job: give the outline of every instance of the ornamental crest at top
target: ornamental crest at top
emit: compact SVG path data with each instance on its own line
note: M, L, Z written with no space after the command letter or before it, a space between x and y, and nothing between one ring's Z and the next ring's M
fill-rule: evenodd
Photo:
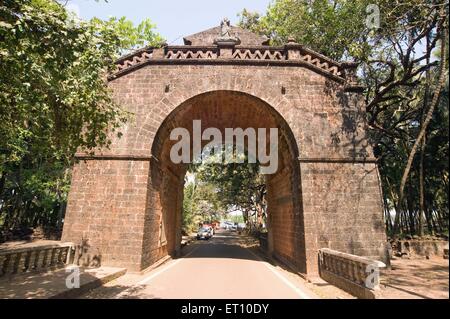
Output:
M230 44L234 45L238 45L242 42L241 41L236 31L234 37L231 32L232 32L231 24L229 19L228 18L224 18L221 22L220 29L220 36L214 40L214 44L223 45Z

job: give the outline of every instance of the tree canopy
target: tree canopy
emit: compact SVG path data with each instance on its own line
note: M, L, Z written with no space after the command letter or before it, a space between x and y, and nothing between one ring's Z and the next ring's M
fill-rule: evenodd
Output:
M448 62L448 1L430 1L412 0L408 1L322 0L309 1L301 0L275 0L264 15L243 10L240 15L240 26L270 37L275 44L286 43L290 36L300 43L337 60L350 60L360 63L358 73L365 88L366 111L370 137L379 161L384 193L387 227L389 234L424 234L424 225L429 233L448 233Z
M209 221L213 219L225 218L227 213L239 211L242 212L243 221L251 228L260 229L266 218L266 189L265 178L260 172L259 163L248 163L248 158L246 154L242 153L236 156L244 156L244 163L229 163L227 164L209 160L214 157L223 157L226 146L223 146L218 153L214 154L207 158L200 164L195 164L191 165L188 175L194 178L189 179L184 192L183 218L185 230L189 228L188 225L196 225L200 221Z
M113 133L120 134L118 128L129 117L113 100L105 77L114 67L113 62L126 51L142 45L157 45L163 40L154 30L154 26L149 19L136 26L124 18L110 18L107 22L96 18L89 21L83 21L67 11L63 5L51 0L5 0L0 3L0 202L0 227L9 228L23 225L54 224L67 194L70 167L77 149L89 152L98 147L107 147L110 142L108 137Z
M351 60L359 63L358 75L364 88L365 105L370 137L378 159L384 196L387 231L392 235L448 233L448 129L448 0L380 0L376 1L356 0L274 0L263 15L244 10L240 14L240 26L270 37L273 44L284 44L290 38L336 60ZM52 0L2 0L0 7L0 230L20 226L61 225L74 155L77 150L91 152L100 147L108 147L111 134L120 134L120 125L130 117L113 100L106 79L107 75L115 67L113 62L122 54L142 46L159 46L164 40L155 30L155 25L148 19L136 26L124 17L84 21L67 11L64 5ZM219 165L208 164L194 169L196 180L187 184L184 207L187 225L196 216L203 218L237 208L242 210L247 221L253 215L260 221L265 215L265 185L256 165L247 164Z

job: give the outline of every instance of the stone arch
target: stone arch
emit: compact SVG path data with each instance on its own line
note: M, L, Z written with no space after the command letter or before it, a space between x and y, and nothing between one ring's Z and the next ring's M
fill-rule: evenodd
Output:
M293 156L298 157L299 155L299 146L295 137L288 123L282 114L269 102L263 97L258 96L253 93L236 90L207 90L191 96L179 102L179 98L173 99L174 103L170 103L177 106L171 108L167 114L164 114L165 118L160 124L154 138L152 138L151 155L159 158L157 154L159 152L158 148L158 144L161 140L162 129L168 124L167 122L171 121L182 108L189 104L191 100L197 99L202 96L214 94L222 92L237 94L248 97L249 99L253 99L262 105L265 105L270 112L282 123L284 129L283 131L285 138L290 141L289 145ZM278 103L274 105L278 105L283 102L289 103L290 102L279 97L278 97L274 99L271 99ZM138 135L138 139L142 137L142 135Z
M170 148L175 142L169 140L170 131L176 127L184 127L191 131L189 127L192 120L199 119L206 122L203 128L216 127L223 133L224 128L266 128L275 127L279 129L279 167L275 173L266 177L268 193L269 239L269 252L306 273L306 261L304 232L301 201L301 189L300 172L298 162L298 144L286 120L270 105L259 97L243 92L227 90L216 90L199 94L184 101L169 113L157 131L152 146L152 165L149 178L152 182L152 187L149 191L149 197L154 199L146 210L148 215L157 215L155 220L164 223L164 227L156 227L149 224L147 230L164 228L167 245L158 245L157 249L145 253L151 260L156 259L166 254L176 255L179 249L181 220L181 206L184 175L186 171L186 165L172 163L168 155ZM151 235L147 240L152 240ZM240 108L241 112L236 114Z
M109 78L109 86L114 94L114 100L129 112L135 114L134 120L124 125L122 138L111 136L111 147L95 151L94 155L81 152L76 156L78 160L73 169L71 187L64 224L63 240L78 242L82 239L89 239L91 245L101 250L103 264L140 271L168 253L163 251L159 254L158 242L166 240L160 236L161 199L157 189L177 184L177 190L183 187L176 174L164 184L159 176L172 176L157 167L164 166L162 159L151 155L153 144L159 129L167 117L183 103L209 92L237 92L251 96L262 105L268 105L279 114L292 133L295 146L299 154L298 158L290 157L295 169L285 173L298 182L298 188L291 192L294 201L288 195L275 198L271 203L296 202L296 207L288 210L296 228L292 232L298 235L294 247L306 246L306 258L302 249L296 249L280 255L295 263L306 260L307 268L299 264L300 272L317 273L318 250L325 247L353 254L386 260L386 237L383 225L383 210L380 183L375 159L366 137L361 89L355 80L355 64L340 64L292 42L283 47L265 47L255 43L253 48L209 46L194 47L189 45L181 47L146 48L121 58L116 64L119 70ZM278 173L273 182L291 180ZM242 54L248 48L251 52L250 59L243 59ZM290 183L280 183L281 189L294 189ZM264 58L269 52L270 60Z
M268 105L282 117L291 128L296 127L295 119L292 115L292 110L298 107L292 101L281 94L282 86L272 83L263 85L263 84L250 76L247 81L242 81L242 75L234 75L227 73L210 75L201 85L195 85L181 76L177 78L176 86L172 84L169 80L168 84L170 91L155 104L150 107L155 111L146 114L142 124L141 124L136 137L137 141L145 140L147 144L145 148L148 149L152 148L153 142L156 138L157 130L176 108L186 102L200 95L220 91L240 92L256 98L262 102ZM291 130L296 141L299 141L299 130ZM301 145L297 143L296 148L300 149Z

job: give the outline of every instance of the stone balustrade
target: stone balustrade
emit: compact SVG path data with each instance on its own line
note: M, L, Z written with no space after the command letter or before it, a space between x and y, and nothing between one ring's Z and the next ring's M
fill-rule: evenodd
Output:
M444 249L448 248L449 242L444 240L432 239L427 240L423 239L412 239L408 240L406 239L404 240L395 240L391 241L391 245L394 255L398 257L422 257L441 256Z
M233 63L243 63L285 65L290 65L297 64L305 66L339 81L354 80L350 76L349 70L356 67L356 65L345 63L338 63L322 55L300 45L295 43L290 43L284 46L223 46L218 45L212 46L165 46L161 48L144 48L133 53L120 58L116 63L117 68L115 73L110 76L110 80L136 68L147 64L182 63L224 63L228 64Z
M376 260L340 252L326 248L319 249L319 269L320 275L323 279L336 286L359 298L366 299L376 299L379 288L379 283L380 269L387 267L384 263Z
M63 243L59 244L53 244L35 245L27 247L13 248L9 248L0 250L0 277L9 275L20 274L26 272L60 268L72 263L74 259L75 245L72 243Z
M265 48L259 48L234 48L232 55L232 59L241 60L260 60L279 61L286 60L286 56L283 49L279 49L275 48L273 49L269 47Z
M195 47L177 46L168 47L165 51L164 59L173 59L177 60L184 59L218 59L218 49L215 47Z

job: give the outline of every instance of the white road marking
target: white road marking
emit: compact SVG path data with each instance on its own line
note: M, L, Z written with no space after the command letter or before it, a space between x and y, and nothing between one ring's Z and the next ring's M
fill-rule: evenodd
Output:
M184 259L180 258L162 268L156 272L151 274L150 273L148 277L145 277L141 280L125 290L118 294L115 298L118 299L122 297L127 295L127 292L137 286L142 286L147 284L153 279L161 274L174 266L183 260ZM186 257L190 255L199 248L197 247L192 250L192 251L182 257Z
M310 296L297 287L282 275L275 269L272 266L265 263L266 267L270 270L280 279L288 286L292 289L303 299L311 299Z
M249 249L248 251L249 251L256 257L275 275L284 283L293 290L303 299L311 299L311 297L306 293L296 286L282 275L282 273L281 275L277 269L276 269L271 265L265 261L259 256Z
M138 285L144 285L151 281L151 280L159 275L164 272L171 268L183 260L183 258L184 258L192 254L192 253L198 249L198 246L196 249L195 247L192 251L185 255L181 258L168 265L164 268L152 274L148 277L145 278L137 283L135 284Z
M182 260L180 259L177 260L163 268L156 272L152 274L140 281L135 284L136 285L138 286L147 284L149 282L154 278L158 276L162 273L166 271L171 268L177 264Z
M312 299L309 295L296 286L290 281L281 274L279 272L277 269L265 261L259 256L249 249L246 249L259 260L278 278L286 285L290 288L303 299ZM127 292L137 286L142 286L147 284L153 279L176 265L181 262L184 258L180 258L162 268L154 273L152 273L135 284L127 289L123 291L116 296L117 299L127 295ZM200 247L195 247L192 251L182 257L187 257L196 251Z

